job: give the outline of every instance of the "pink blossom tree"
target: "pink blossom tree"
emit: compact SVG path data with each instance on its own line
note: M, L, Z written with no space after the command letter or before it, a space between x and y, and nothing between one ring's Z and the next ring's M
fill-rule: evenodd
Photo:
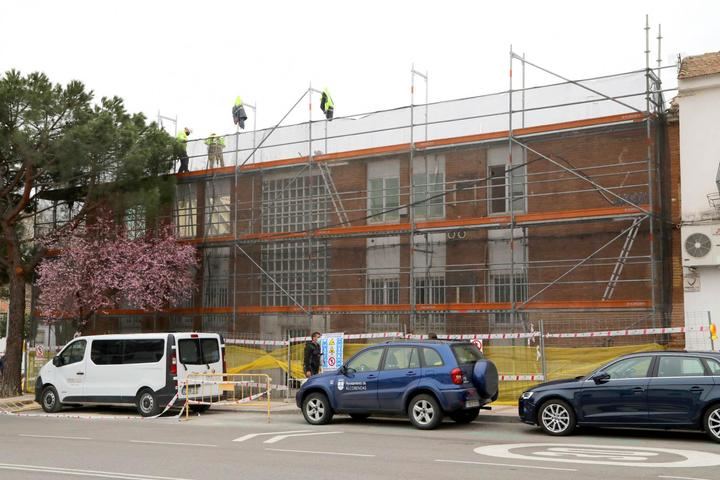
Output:
M99 220L96 224L79 228L47 245L58 254L42 261L37 269L39 277L36 283L40 290L38 305L42 316L50 323L63 318L73 318L78 332L83 332L93 314L99 311L116 307L123 301L136 308L149 311L154 311L173 306L190 297L195 288L192 271L198 262L196 249L191 245L177 242L171 228L167 227L135 239L129 239L123 230L116 227L110 220Z

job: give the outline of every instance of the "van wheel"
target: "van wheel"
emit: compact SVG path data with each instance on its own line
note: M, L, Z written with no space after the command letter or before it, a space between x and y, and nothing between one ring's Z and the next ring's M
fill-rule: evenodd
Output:
M303 402L302 412L305 419L310 425L323 425L329 423L332 419L334 413L330 405L327 396L319 392L314 392L306 397Z
M710 407L705 414L703 420L703 426L706 433L710 438L716 442L720 442L720 404L717 404Z
M41 396L41 405L44 411L48 413L55 413L59 411L62 405L59 400L59 397L56 389L52 386L48 386L43 389Z
M138 395L136 401L136 407L140 415L144 417L150 417L158 415L161 410L155 393L150 389L143 389Z
M413 425L419 429L428 430L436 428L442 421L443 413L438 402L433 396L426 394L420 394L413 398L410 403L408 409L408 416Z

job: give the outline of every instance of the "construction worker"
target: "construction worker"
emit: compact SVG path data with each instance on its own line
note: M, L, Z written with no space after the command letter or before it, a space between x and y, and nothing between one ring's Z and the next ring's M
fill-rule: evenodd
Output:
M325 88L322 93L320 108L325 114L327 120L332 121L334 112L334 103L331 97L327 88Z
M205 143L208 147L208 168L212 169L216 167L216 162L219 167L224 167L223 149L225 145L224 137L218 136L213 132L206 140Z
M177 173L189 172L189 158L187 154L187 146L188 136L192 133L191 128L185 127L177 134L176 138L181 145L180 160L180 166Z
M245 121L248 118L244 108L242 100L240 96L237 96L234 105L232 109L233 121L240 129L244 129L245 125Z

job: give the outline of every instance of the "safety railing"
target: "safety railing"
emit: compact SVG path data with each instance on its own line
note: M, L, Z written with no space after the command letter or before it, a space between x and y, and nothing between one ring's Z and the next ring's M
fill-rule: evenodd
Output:
M190 410L203 411L214 405L263 407L267 412L267 422L270 422L271 410L271 391L272 387L270 375L265 374L189 373L186 378L179 386L179 398L186 400L183 409L186 419L190 419Z

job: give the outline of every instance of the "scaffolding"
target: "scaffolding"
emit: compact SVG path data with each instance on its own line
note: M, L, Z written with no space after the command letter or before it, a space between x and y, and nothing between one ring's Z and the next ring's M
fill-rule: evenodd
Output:
M299 336L313 328L350 331L530 331L541 319L560 322L584 318L602 328L629 326L664 327L666 302L661 266L667 255L660 241L666 228L661 217L659 182L662 161L663 93L659 74L664 67L651 68L647 52L645 69L573 81L518 54L510 47L508 90L501 93L430 103L427 96L428 73L411 68L410 106L328 120L313 120L313 93L320 93L310 85L283 118L272 128L225 135L224 167L209 169L203 140L188 142L191 172L178 175L178 197L173 215L179 237L204 250L200 294L186 304L155 315L168 318L166 325L219 330L236 337L238 333L268 334L259 318L272 318L284 328L275 337ZM526 68L557 78L556 83L526 87ZM296 125L283 125L285 118L307 100L309 120ZM415 79L425 81L425 103L415 105ZM127 309L108 312L111 317L140 316L143 312ZM522 86L516 86L511 73L519 64Z

